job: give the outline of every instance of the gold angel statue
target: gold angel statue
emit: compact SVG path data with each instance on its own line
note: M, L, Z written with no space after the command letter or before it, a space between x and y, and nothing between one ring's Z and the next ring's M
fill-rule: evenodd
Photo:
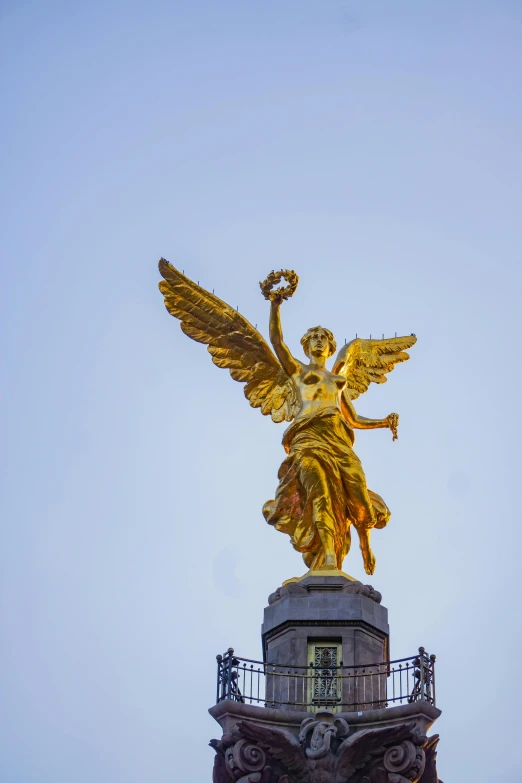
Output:
M283 444L287 455L278 472L279 483L274 499L264 503L263 514L268 523L288 535L294 548L301 553L309 570L341 570L343 561L350 548L352 525L357 529L366 573L374 574L375 558L370 546L371 529L385 527L391 513L380 496L368 489L362 465L353 450L354 429L390 428L396 440L399 415L393 413L383 419L364 418L356 413L352 402L373 383L384 383L396 364L410 358L405 351L416 343L415 335L385 339L354 339L339 351L331 371L326 368L326 362L337 350L332 332L320 326L310 328L300 341L308 362L295 358L284 342L280 317L281 303L295 292L299 280L293 271L272 272L261 285L262 294L271 301L269 332L275 355L257 330L236 310L186 277L162 258L158 264L163 279L159 284L168 312L180 320L183 332L196 341L207 344L213 363L229 370L232 378L245 384L244 392L251 405L278 422L292 422L283 435ZM283 279L289 284L284 287L274 288Z

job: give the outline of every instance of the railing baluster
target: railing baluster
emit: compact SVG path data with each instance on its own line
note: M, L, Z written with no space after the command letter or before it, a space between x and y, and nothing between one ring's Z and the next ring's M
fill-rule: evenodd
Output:
M234 652L233 648L228 648L227 672L227 699L231 700L232 692L232 670L233 652Z
M222 675L221 677L222 671L221 666L222 662L222 658L221 654L216 656L217 666L217 677L216 700L218 704L221 699L220 687L222 682Z
M431 673L432 693L431 702L435 708L437 706L435 696L435 662L437 659L437 655L430 655L431 667Z
M375 709L406 702L422 701L435 705L436 701L435 684L435 655L429 656L421 646L418 655L394 661L385 661L367 665L361 669L332 661L310 662L308 666L289 668L273 663L264 663L235 657L233 648L229 648L223 656L216 656L216 703L227 700L276 708L288 708L297 707L315 711L322 708L331 709Z
M420 700L423 701L425 700L425 687L424 664L424 657L425 649L422 647L419 648L420 670L420 680L419 684L420 690Z

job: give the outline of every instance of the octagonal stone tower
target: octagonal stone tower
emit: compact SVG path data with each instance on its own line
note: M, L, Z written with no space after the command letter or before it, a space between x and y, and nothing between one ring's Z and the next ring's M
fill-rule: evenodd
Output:
M269 596L269 605L265 608L262 634L264 662L276 672L282 667L299 674L308 669L345 667L344 671L353 672L354 677L346 676L336 685L335 694L324 692L324 683L316 682L310 677L305 680L267 676L267 700L284 708L302 702L302 709L315 700L322 707L335 707L334 698L341 704L352 704L361 709L367 709L384 701L386 665L389 660L389 630L387 609L381 605L381 595L369 585L365 585L342 574L334 575L328 571L297 581L288 582ZM356 672L367 670L377 674L376 666L381 666L383 677L355 677ZM317 693L311 693L313 687Z

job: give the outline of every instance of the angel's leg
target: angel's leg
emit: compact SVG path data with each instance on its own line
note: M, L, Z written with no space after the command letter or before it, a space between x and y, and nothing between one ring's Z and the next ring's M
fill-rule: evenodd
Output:
M351 547L351 523L348 518L346 521L346 529L345 538L343 544L341 564L339 565L339 569L343 568L342 567L342 563L349 552Z
M337 560L335 550L334 538L333 534L329 528L317 525L317 527L324 553L324 569L338 569Z
M360 542L360 548L362 553L365 570L367 574L372 575L375 570L376 560L370 546L370 542L371 528L357 528Z
M376 524L377 520L373 506L367 488L365 475L359 459L353 452L342 462L343 474L343 479L346 495L347 515L357 529L366 574L374 574L376 561L370 546L370 539L371 531Z
M328 483L323 469L319 461L312 456L304 456L300 465L300 479L308 501L311 505L312 521L317 531L321 544L323 557L319 557L317 561L324 561L322 567L326 569L338 569L335 545L335 525Z

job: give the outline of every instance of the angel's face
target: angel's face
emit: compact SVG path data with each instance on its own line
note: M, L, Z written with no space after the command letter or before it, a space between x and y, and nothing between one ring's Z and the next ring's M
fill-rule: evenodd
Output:
M317 329L312 332L309 339L308 352L310 357L317 358L321 356L327 359L331 354L328 336L323 329Z

